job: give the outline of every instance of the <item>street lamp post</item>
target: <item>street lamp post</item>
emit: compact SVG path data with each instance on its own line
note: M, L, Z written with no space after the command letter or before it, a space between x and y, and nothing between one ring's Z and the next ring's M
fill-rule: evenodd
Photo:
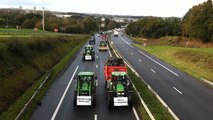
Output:
M45 26L44 19L44 6L43 8L43 19L42 20L43 30L43 32L45 28L43 27Z

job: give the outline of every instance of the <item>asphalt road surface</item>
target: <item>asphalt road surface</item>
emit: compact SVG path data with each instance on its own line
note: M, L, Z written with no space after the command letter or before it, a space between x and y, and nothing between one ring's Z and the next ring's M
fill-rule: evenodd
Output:
M181 120L213 120L213 89L205 85L201 82L192 77L185 73L178 70L164 62L144 51L132 45L133 41L127 37L119 35L118 37L114 37L113 35L111 36L113 43L116 47L122 54L125 58L142 77L157 93L167 104L173 111Z
M82 61L82 58L83 48L78 55L63 74L56 79L55 81L48 90L46 94L42 100L42 105L37 107L37 108L31 117L31 120L87 120L136 120L135 112L131 108L125 107L117 107L110 109L108 109L107 104L104 85L104 76L103 69L105 60L111 55L108 51L98 51L98 46L99 42L101 39L101 37L96 37L96 46L95 44L96 52L96 57L95 61ZM96 100L97 102L95 107L74 107L73 100L75 86L76 82L73 78L76 75L81 71L94 71L98 79L98 85L96 91L97 92L96 96Z

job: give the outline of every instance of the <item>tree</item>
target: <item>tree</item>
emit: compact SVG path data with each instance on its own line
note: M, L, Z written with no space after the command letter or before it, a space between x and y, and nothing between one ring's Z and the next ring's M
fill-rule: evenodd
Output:
M212 0L209 0L201 4L194 6L187 12L183 18L183 21L182 28L184 32L184 35L187 35L194 38L200 39L205 42L213 41L213 26L212 28L213 20L213 7Z

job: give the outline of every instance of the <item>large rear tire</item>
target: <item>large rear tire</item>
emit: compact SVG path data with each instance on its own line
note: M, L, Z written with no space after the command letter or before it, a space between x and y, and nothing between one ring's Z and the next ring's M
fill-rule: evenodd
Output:
M113 102L114 104L114 93L110 91L109 90L107 97L107 104L108 108L112 108L114 106Z
M73 102L74 106L77 106L77 91L74 91L74 98Z
M92 107L95 107L96 105L96 97L95 93L93 93L92 100Z
M133 98L134 100L133 96L133 92L131 91L129 92L128 93L128 107L131 108L133 107Z

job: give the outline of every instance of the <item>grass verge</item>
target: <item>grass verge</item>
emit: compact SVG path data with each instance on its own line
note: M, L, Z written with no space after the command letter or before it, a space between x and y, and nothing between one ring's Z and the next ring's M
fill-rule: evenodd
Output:
M78 49L81 47L85 40L83 41L81 41L81 43L77 45L77 46L72 49L70 49L71 51L62 59L50 70L52 74L51 75L47 81L44 85L40 90L32 101L27 108L25 113L24 113L20 119L29 119L30 117L37 105L39 105L41 100L45 93L48 88L56 77L59 72L63 69L66 64ZM0 119L4 120L8 120L15 119L17 115L21 110L27 102L34 92L40 85L41 84L48 73L46 73L39 79L35 80L31 86L23 94L11 105L10 106L0 117ZM44 57L46 58L45 55ZM86 39L85 37L84 39ZM56 52L55 54L57 54Z
M173 118L167 110L159 101L153 93L149 90L147 86L141 79L142 78L137 77L129 68L128 70L128 74L133 83L138 91L140 95L143 99L145 103L148 107L156 120L173 120ZM150 120L150 118L147 113L146 113L144 108L143 108L141 103L140 102L139 98L135 95L137 100L136 101L137 108L141 114L143 120Z

